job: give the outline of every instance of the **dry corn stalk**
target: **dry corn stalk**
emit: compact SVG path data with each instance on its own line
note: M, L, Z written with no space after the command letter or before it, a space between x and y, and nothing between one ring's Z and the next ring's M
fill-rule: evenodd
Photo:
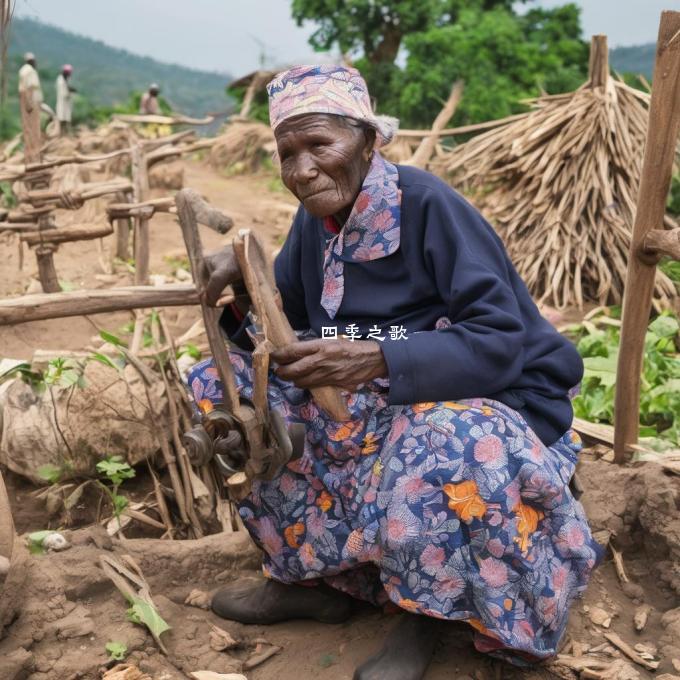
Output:
M582 307L585 300L606 304L621 303L647 129L649 96L609 77L604 37L599 36L603 62L596 65L591 57L591 79L574 93L544 96L532 101L533 110L459 146L438 162L438 170L448 174L461 186L471 192L504 241L511 258L536 300L562 308L572 305ZM674 285L663 273L658 273L655 296L662 305L675 295Z

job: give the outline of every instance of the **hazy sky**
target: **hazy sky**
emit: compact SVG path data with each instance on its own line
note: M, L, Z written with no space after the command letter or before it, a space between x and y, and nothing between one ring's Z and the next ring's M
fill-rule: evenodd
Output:
M17 15L35 17L41 20L131 51L161 60L202 69L224 71L238 76L256 68L262 48L272 66L308 60L313 53L307 42L312 27L298 28L290 16L290 0L16 0ZM611 46L638 44L655 41L661 9L680 9L680 0L575 0L583 9L582 19L586 38L595 33L607 33ZM564 4L565 0L536 0L537 4L548 7Z

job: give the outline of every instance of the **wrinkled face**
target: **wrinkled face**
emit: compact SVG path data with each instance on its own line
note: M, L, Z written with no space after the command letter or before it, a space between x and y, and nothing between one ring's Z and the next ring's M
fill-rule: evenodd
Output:
M358 194L369 167L371 154L375 138L373 131L355 126L338 116L323 114L306 114L285 121L278 126L275 132L283 184L302 202L305 209L314 217L338 216L341 222L345 221Z

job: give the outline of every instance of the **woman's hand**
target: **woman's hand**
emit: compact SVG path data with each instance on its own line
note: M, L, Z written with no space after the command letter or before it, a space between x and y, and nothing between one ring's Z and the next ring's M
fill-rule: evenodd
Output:
M309 341L298 342L272 352L271 357L279 366L275 371L276 375L284 380L293 382L296 386L307 389L325 386L334 386L353 391L358 385L379 377L387 377L388 371L382 351L378 342L372 341L352 341L344 339L330 340L321 339Z
M206 303L211 306L219 306L220 297L226 286L241 281L242 277L237 259L233 250L233 246L230 243L221 250L204 257L203 264L208 280L205 292Z

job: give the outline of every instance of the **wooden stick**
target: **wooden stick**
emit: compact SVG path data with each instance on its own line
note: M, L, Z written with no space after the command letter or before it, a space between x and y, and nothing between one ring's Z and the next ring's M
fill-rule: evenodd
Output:
M184 154L212 147L218 138L207 138L185 146L174 146L162 147L146 155L147 161L147 168L163 160Z
M604 637L627 656L636 663L651 671L655 671L659 665L659 661L648 661L640 656L633 648L624 641L623 641L619 635L613 632L604 632Z
M190 138L195 141L196 135L196 131L189 129L154 139L143 139L139 140L145 151L149 152L162 146L166 146Z
M135 220L134 247L135 271L135 284L140 285L148 283L149 267L149 219L139 215ZM133 146L131 158L132 162L133 192L134 199L136 203L142 202L147 198L149 187L147 168L142 147L137 144Z
M54 263L53 255L54 247L48 244L40 244L35 251L38 268L38 274L43 290L47 293L57 293L61 291L61 286L59 282ZM51 230L46 230L42 233L46 233Z
M428 164L436 145L438 134L453 116L462 96L463 88L464 85L462 80L457 80L452 87L450 94L444 106L433 122L431 134L423 138L423 139L411 158L405 164L424 169Z
M33 100L34 95L32 90L20 93L20 105L22 124L24 147L24 156L27 163L39 163L41 158L40 106Z
M10 503L9 499L1 472L0 473L0 555L10 560L11 559L15 537L15 531Z
M208 125L214 121L214 116L206 116L200 119L180 115L174 116L170 116L147 114L115 114L112 119L132 123L154 124L165 125L177 125L181 124L194 125Z
M120 202L108 204L106 208L108 219L116 219L140 216L150 217L156 212L171 212L175 207L173 197L162 197L162 198L148 199L144 201L135 203Z
M84 240L91 240L105 237L113 233L113 229L111 225L107 224L101 225L90 225L71 227L56 228L47 230L35 231L31 231L20 234L20 240L25 243L30 247L36 246L45 243L56 244L60 243Z
M492 128L503 126L526 117L527 113L520 113L511 115L501 119L452 128L444 128L435 133L431 130L399 129L396 136L399 137L426 137L431 135L440 136L452 136L473 133Z
M192 484L189 459L181 441L180 423L176 404L174 398L174 394L166 374L165 366L158 353L157 359L168 402L169 423L171 435L178 463L178 467L184 489L187 512L197 538L203 536L203 530L194 506L194 492ZM160 346L159 336L160 326L159 321L152 321L152 335L154 339L154 346L157 351Z
M115 253L117 258L124 261L127 261L129 257L129 245L131 226L131 221L129 216L120 216L115 219L116 227L116 248ZM129 200L130 198L130 193L125 193L122 198ZM107 207L107 214L109 217L109 221L113 219Z
M27 295L13 299L0 300L0 326L41 320L153 307L196 305L200 301L194 284L166 284L159 286L139 286L94 290L81 290L65 293Z
M264 249L255 235L248 230L242 230L234 240L234 248L246 286L260 321L264 328L266 338L277 348L297 342L297 337L282 309L282 304L274 282L273 269L267 259ZM344 399L339 390L333 387L323 387L310 390L316 403L328 413L336 421L344 421L349 419L349 413Z
M592 36L589 60L589 77L588 86L595 88L605 86L609 75L607 36L601 34Z
M676 228L671 230L659 229L653 229L648 232L643 241L642 249L645 255L649 254L657 260L664 256L668 256L675 260L680 260L680 228Z
M176 195L176 201L180 223L195 283L200 293L204 290L207 283L207 274L203 268L203 251L197 226L196 212L202 210L201 204L205 203L198 193L190 189L183 189ZM201 300L201 308L205 329L219 376L223 386L223 399L226 410L234 414L240 413L241 407L228 353L219 325L219 318L223 310L210 307Z
M73 203L91 199L119 192L124 192L132 190L132 184L126 180L118 179L107 181L83 184L75 190L62 191L50 188L27 191L24 195L19 195L20 200L25 200L30 203L38 205L53 202L59 207L69 209Z
M622 553L616 549L614 547L610 541L609 546L612 553L615 569L618 577L621 583L629 583L630 581L625 571L623 562Z
M36 230L38 225L34 222L0 222L0 231L19 231Z
M637 209L629 254L624 297L621 339L618 363L615 403L615 462L624 463L630 445L637 443L639 435L639 414L640 382L644 344L655 280L656 267L643 261L639 254L649 231L662 226L680 124L680 12L664 11L661 15L644 161L639 189Z
M110 159L130 153L130 149L123 149L114 151L109 153L92 156L77 154L67 157L58 157L34 163L20 164L13 166L8 164L4 167L4 171L0 173L0 181L14 181L25 177L34 173L42 171L66 164L80 164L94 162L98 162Z

